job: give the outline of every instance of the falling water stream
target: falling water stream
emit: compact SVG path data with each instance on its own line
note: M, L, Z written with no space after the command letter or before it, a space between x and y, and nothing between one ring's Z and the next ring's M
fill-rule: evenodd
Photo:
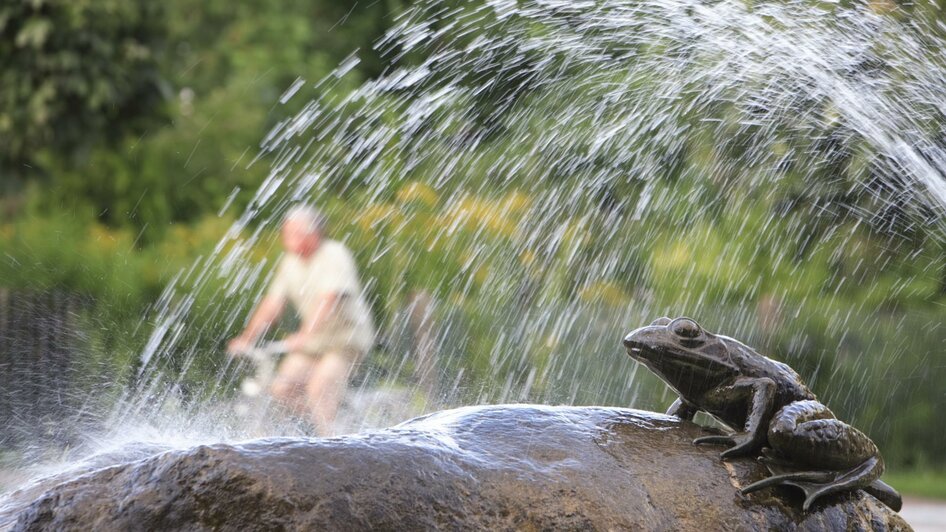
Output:
M242 213L228 204L220 213L236 220L214 249L176 277L142 323L153 328L131 382L122 392L86 402L95 420L65 463L90 468L114 451L308 433L295 419L261 421L232 407L248 365L222 355L222 345L241 326L266 285L279 249L275 233L284 212L298 200L318 204L330 219L330 235L352 247L382 331L381 346L357 372L340 431L380 427L426 411L464 404L527 402L664 407L670 396L623 355L619 341L627 330L663 315L690 315L714 331L742 339L800 368L815 391L879 432L891 431L880 415L857 411L864 397L894 412L907 384L834 389L831 376L844 371L872 382L897 366L929 385L928 361L877 332L911 326L933 347L946 341L940 311L906 312L896 306L897 297L943 282L944 212L946 205L946 53L941 28L920 18L897 19L882 1L853 8L831 3L657 0L584 2L491 0L481 4L422 2L403 14L376 46L388 62L383 74L347 91L341 86L360 59L357 50L324 80L296 80L278 102L285 119L264 136L255 165L270 165L269 175ZM829 286L812 286L804 274L807 259L834 268ZM846 300L847 287L875 282L875 299ZM67 468L60 461L24 469L36 477ZM905 273L891 264L905 255L913 269ZM415 317L419 312L425 333L419 340ZM825 351L849 356L828 361ZM410 407L391 410L392 399Z

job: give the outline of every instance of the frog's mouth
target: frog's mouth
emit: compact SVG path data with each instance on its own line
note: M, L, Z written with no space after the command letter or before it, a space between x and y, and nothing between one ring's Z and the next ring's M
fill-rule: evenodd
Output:
M627 346L628 354L633 358L649 366L656 366L663 369L670 368L678 370L692 370L711 374L732 372L734 368L724 362L708 357L685 351L680 351L640 344Z
M623 342L629 356L642 363L659 374L666 376L687 374L709 378L735 373L736 369L728 360L725 354L713 351L719 347L718 342L706 341L694 341L693 347L685 346L663 325L652 325L635 330L626 337Z

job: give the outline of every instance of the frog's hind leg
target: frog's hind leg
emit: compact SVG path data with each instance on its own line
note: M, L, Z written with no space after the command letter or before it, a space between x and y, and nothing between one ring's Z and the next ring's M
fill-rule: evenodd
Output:
M902 507L902 499L899 493L893 487L878 479L862 489L898 513Z
M767 487L779 485L790 485L800 489L806 494L802 510L807 511L814 502L821 497L834 493L862 488L871 483L879 474L878 469L882 470L882 462L876 457L870 457L862 463L849 471L805 471L777 474L749 485L741 490L744 495ZM770 463L769 468L773 473L779 473L785 469Z
M742 494L746 494L760 490L768 487L780 485L791 485L805 489L800 483L807 485L818 485L822 486L832 481L837 476L829 472L805 471L774 475L746 486L740 490Z
M824 473L830 477L783 477L779 483L797 486L806 493L805 510L819 498L828 494L867 487L880 477L884 470L883 461L877 448L867 436L855 428L834 418L830 410L822 404L813 400L805 400L791 403L783 407L773 418L768 431L768 443L786 464L767 464L770 470L778 477L780 473L796 474L800 471Z
M876 457L870 457L857 467L847 472L841 474L832 482L820 485L816 483L798 483L794 484L805 492L806 497L802 510L807 511L812 504L820 497L842 491L847 491L863 487L879 477L883 470L883 463Z

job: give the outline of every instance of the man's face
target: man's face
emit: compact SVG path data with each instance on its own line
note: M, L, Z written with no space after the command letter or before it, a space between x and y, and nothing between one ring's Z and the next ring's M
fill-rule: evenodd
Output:
M303 221L297 220L289 220L282 226L282 239L284 247L287 251L305 258L309 256L318 248L321 238L320 234L316 231L310 231L308 224Z

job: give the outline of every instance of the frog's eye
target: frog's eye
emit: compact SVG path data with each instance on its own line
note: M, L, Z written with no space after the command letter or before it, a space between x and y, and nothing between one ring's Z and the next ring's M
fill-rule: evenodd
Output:
M701 327L694 321L688 318L679 318L672 321L669 325L670 330L675 334L685 339L692 339L698 337L702 332Z

